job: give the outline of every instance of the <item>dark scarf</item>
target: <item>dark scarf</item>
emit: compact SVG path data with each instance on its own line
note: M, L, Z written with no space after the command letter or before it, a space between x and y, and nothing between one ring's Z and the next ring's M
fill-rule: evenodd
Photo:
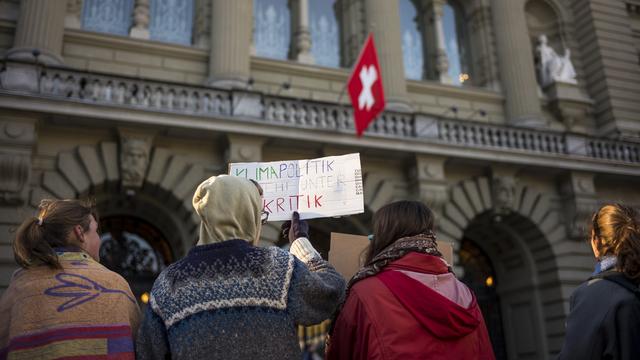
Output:
M434 233L429 231L428 233L400 238L385 248L377 255L364 267L355 274L348 283L344 298L334 314L331 324L331 329L327 335L330 336L334 324L348 297L350 290L354 284L364 279L375 275L382 271L388 264L401 258L410 252L416 252L441 257L443 256L437 249L436 237ZM450 267L448 271L452 271Z

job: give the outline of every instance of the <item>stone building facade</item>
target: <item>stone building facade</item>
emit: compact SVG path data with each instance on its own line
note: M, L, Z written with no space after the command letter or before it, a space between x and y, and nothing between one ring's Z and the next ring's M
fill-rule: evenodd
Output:
M326 256L330 231L369 234L372 214L383 205L397 199L419 199L437 213L438 239L454 244L457 274L478 293L499 359L549 359L560 350L571 291L591 273L594 262L584 231L593 210L606 201L620 201L640 207L640 1L634 0L328 0L332 19L315 17L320 0L199 0L178 2L161 0L0 0L0 247L0 289L7 286L15 266L11 249L12 229L35 211L40 199L93 197L101 214L105 259L129 278L136 294L144 294L161 268L184 255L196 240L198 222L190 203L195 185L211 175L225 173L228 162L297 159L360 152L362 160L366 212L357 216L312 221L312 238ZM362 138L356 138L344 87L361 45L369 31L376 39L388 107ZM556 65L571 63L575 77L541 83L540 35L546 35ZM271 223L262 231L264 244L275 242L279 224Z

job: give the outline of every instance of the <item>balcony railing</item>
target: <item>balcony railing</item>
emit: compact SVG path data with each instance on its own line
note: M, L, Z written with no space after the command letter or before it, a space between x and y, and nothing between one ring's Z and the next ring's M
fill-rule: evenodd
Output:
M345 105L308 100L295 99L252 92L234 91L150 80L49 67L45 69L32 64L17 63L22 77L32 74L34 84L26 91L43 96L82 102L140 109L145 110L211 117L225 117L248 121L262 122L271 125L343 133L354 133L352 108ZM366 136L393 139L409 139L458 147L501 150L509 152L545 155L564 155L625 163L640 164L640 143L611 140L561 132L458 120L417 113L411 114L386 111L366 131ZM12 87L6 75L12 70L9 66L0 76L2 92L25 91L24 87L17 89ZM245 96L254 100L239 107Z

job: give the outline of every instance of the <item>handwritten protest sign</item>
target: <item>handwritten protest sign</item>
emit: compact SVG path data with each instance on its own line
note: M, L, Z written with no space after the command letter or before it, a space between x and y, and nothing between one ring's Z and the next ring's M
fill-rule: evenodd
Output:
M269 212L269 221L289 220L293 211L298 211L303 219L337 216L355 214L364 212L362 178L359 153L355 153L339 156L333 156L314 159L266 162L236 163L229 164L229 175L255 180L262 186L264 193L263 210Z

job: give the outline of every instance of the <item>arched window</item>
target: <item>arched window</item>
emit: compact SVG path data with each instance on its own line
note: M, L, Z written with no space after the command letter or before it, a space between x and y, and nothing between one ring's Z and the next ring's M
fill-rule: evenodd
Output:
M312 40L311 50L316 65L331 67L339 67L340 63L339 28L334 9L335 0L326 0L316 1L310 0L309 22Z
M400 0L399 4L400 8L401 32L403 59L405 73L405 77L409 79L420 80L424 78L424 51L423 36L419 29L417 17L417 11L415 6L411 0Z
M285 60L288 58L289 47L291 34L290 27L290 11L287 4L287 0L254 0L254 29L253 38L256 55L262 57Z
M192 44L193 10L193 0L151 0L150 7L151 7L150 26L150 39L159 41L176 43L186 45Z
M470 66L464 17L463 10L456 4L450 2L444 5L443 12L443 26L445 45L448 63L448 73L453 84L460 86L470 80Z
M86 30L127 36L132 22L133 0L84 0L82 15L82 28Z
M109 269L122 275L129 283L134 294L144 306L148 300L148 295L156 278L163 269L175 260L174 255L167 240L160 230L150 223L136 217L125 215L106 216L100 220L101 239L100 256L101 263Z

